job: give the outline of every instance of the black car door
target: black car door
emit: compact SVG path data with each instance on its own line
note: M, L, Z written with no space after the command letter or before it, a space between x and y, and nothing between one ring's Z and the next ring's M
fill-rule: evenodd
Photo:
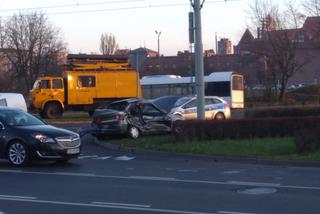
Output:
M165 113L150 103L145 103L140 105L141 112L143 121L144 121L144 129L148 132L166 132L170 130L170 123L166 118L166 113Z

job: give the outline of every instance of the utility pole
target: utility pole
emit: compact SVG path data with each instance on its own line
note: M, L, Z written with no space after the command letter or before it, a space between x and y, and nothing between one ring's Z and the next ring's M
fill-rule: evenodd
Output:
M193 3L191 2L192 5L194 10L194 17L195 39L195 72L196 83L197 105L197 119L205 119L204 98L204 73L203 52L202 36L201 21L201 9L204 2L204 0L203 0L202 4L200 4L200 0L194 0Z
M157 34L158 41L157 39L158 45L158 56L159 70L159 75L161 70L160 67L160 38L161 32L156 30L155 29L155 33Z

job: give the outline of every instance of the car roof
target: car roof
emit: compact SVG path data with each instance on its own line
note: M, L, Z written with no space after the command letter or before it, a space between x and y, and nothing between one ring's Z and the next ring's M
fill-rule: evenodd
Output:
M2 106L0 106L0 111L3 110L11 110L20 111L24 111L22 109L14 107Z

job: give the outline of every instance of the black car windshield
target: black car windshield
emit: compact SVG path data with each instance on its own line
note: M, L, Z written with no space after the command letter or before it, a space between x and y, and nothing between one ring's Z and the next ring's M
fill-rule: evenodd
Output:
M178 107L184 104L190 100L192 98L187 97L183 97L183 98L178 99L174 105L174 107Z
M23 111L10 109L1 109L0 112L0 120L3 124L11 126L22 126L41 125L45 125L45 123L39 119L32 115Z

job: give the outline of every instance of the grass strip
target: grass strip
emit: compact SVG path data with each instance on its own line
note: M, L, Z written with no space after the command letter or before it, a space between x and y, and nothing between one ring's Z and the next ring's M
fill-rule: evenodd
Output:
M172 135L160 135L158 136L144 136L136 140L127 138L117 139L108 139L106 142L127 147L134 147L138 148L170 152L185 153L207 155L232 156L243 157L260 158L276 160L303 160L316 161L320 160L320 151L314 152L313 153L297 154L293 138L270 138L256 139L234 140L219 140L184 143L177 143Z

